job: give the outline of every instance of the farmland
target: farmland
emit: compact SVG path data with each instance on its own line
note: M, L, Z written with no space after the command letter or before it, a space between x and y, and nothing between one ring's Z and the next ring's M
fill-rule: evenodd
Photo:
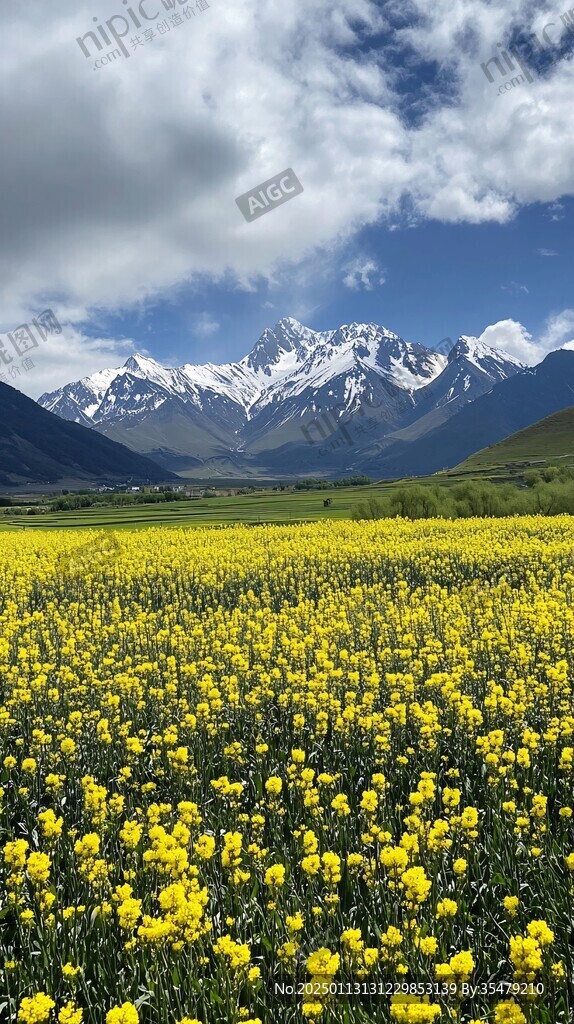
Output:
M389 498L399 489L438 485L450 489L458 484L486 478L483 473L449 472L431 477L382 482L369 485L326 490L288 490L282 491L262 490L250 494L177 501L167 503L121 506L101 505L65 512L47 510L38 515L28 515L26 511L11 510L10 515L0 514L0 531L101 529L108 530L136 530L157 527L179 528L245 524L250 525L264 524L289 525L305 522L351 519L354 509L366 501ZM498 471L485 479L499 481L521 479L514 474ZM330 497L331 502L326 508L323 503Z
M270 523L287 524L308 521L348 518L357 502L368 495L386 492L392 484L385 484L378 487L352 487L335 490L265 492L229 497L204 498L200 500L172 502L168 504L130 506L126 508L98 506L69 513L56 512L34 517L26 515L0 517L0 528L12 529L76 529L81 528L104 529L138 529L160 526L171 527ZM325 509L323 501L330 497L332 504Z
M273 1024L360 1024L401 1021L512 1024L568 1024L573 1011L571 924L574 870L573 773L574 519L560 517L495 520L350 522L345 520L289 526L89 531L32 530L0 536L0 1017L23 1024Z

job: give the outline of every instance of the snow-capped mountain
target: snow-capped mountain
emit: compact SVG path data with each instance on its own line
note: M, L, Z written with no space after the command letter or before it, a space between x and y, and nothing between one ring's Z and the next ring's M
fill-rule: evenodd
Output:
M509 355L483 345L475 338L461 337L448 356L403 339L380 325L355 323L325 332L315 332L290 317L264 332L250 353L239 362L226 364L185 365L170 369L141 354L132 355L121 368L107 369L41 397L38 402L49 411L95 429L159 460L170 469L213 469L224 475L265 471L275 475L278 466L301 465L301 458L314 464L312 429L322 438L337 430L337 424L363 414L364 405L377 409L376 427L368 443L414 429L412 425L429 418L433 426L524 367Z

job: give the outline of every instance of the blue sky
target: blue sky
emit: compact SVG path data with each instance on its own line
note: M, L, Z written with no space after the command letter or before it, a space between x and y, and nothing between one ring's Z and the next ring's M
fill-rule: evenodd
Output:
M2 5L0 20L6 55L0 67L1 86L12 99L0 112L1 137L10 139L0 167L0 332L6 333L47 307L53 308L65 330L45 344L34 367L14 383L33 397L108 366L118 366L137 350L167 364L238 360L251 349L264 329L288 315L319 331L353 321L376 322L411 340L434 346L446 338L471 333L533 365L552 349L574 342L571 247L574 185L573 29L562 0L506 0L502 6L478 0L257 0L193 0L187 20L179 13L188 0L53 0L27 0L25 5ZM302 195L248 224L234 199L288 167L293 167L304 188ZM551 40L541 59L522 49L532 82L493 65L491 57L533 35ZM80 46L95 25L118 32L127 55L109 58L103 41ZM133 10L148 18L139 31L126 17ZM496 81L490 81L480 65L488 61Z
M488 325L509 319L522 323L536 337L543 333L549 316L568 307L572 300L573 235L573 200L565 199L561 204L533 204L521 210L510 223L470 225L429 222L390 230L385 224L365 228L330 258L326 256L324 271L310 267L307 281L298 275L274 285L262 280L249 292L234 289L231 282L211 283L206 280L179 287L166 299L121 317L112 317L98 327L115 336L129 338L154 357L174 365L189 362L226 362L244 357L264 329L284 316L295 316L314 330L327 330L352 321L373 322L384 325L409 340L435 347L442 339L467 334L480 336Z

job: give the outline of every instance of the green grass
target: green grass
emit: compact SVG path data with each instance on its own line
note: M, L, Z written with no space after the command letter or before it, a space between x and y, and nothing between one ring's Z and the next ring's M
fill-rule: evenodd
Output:
M457 467L457 472L493 472L497 469L515 467L524 463L537 468L558 460L567 464L574 464L574 406L545 418L497 443L474 454Z
M33 516L24 515L6 516L0 527L14 530L31 529L81 528L138 529L155 526L198 526L243 523L270 523L285 524L303 521L350 518L351 512L357 503L373 493L386 491L394 485L388 483L372 487L343 488L326 491L270 492L245 496L224 497L148 505L135 505L121 508L109 506L101 506L69 512L50 513ZM333 505L324 509L323 500L330 496Z
M0 516L0 530L19 532L30 529L142 529L156 526L191 527L264 523L285 524L323 520L350 519L355 506L369 497L385 497L396 487L438 482L447 487L453 486L461 481L476 478L476 474L452 472L424 478L410 478L398 481L383 481L370 485L325 490L276 492L271 490L248 495L208 498L197 500L118 507L102 505L74 511L39 514L34 516L20 515ZM324 509L323 500L331 498L331 506Z

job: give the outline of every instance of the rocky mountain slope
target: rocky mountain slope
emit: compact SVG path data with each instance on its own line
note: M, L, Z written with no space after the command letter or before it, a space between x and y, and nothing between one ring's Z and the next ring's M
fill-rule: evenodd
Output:
M137 353L118 369L106 369L39 398L41 406L65 419L87 426L152 458L173 471L200 476L289 476L320 471L329 475L360 468L377 451L397 443L410 444L429 433L494 386L524 369L513 357L464 336L445 354L405 340L377 324L349 324L332 331L315 332L289 317L264 332L250 353L237 363L192 365L169 369Z

